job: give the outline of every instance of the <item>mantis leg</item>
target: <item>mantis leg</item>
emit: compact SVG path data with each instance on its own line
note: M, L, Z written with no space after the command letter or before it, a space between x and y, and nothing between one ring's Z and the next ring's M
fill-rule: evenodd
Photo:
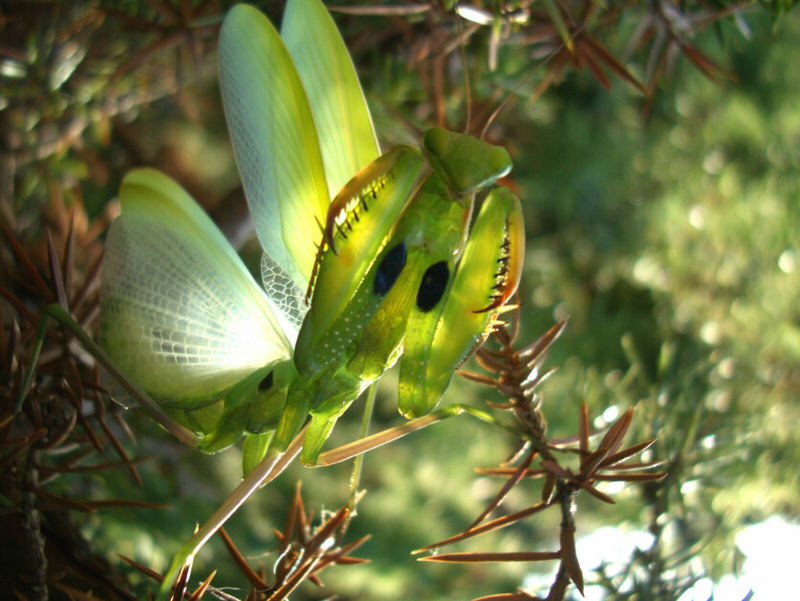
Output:
M109 356L60 305L55 303L45 307L38 325L33 347L14 408L15 413L19 413L34 376L39 357L42 349L48 320L52 319L68 330L97 361L141 407L150 417L159 423L180 441L189 446L195 448L199 447L199 440L197 436L166 413L134 382L121 372Z
M298 433L284 452L270 450L258 465L247 475L214 513L199 527L194 535L175 555L164 577L156 599L161 600L169 599L178 600L183 599L195 555L218 530L258 488L271 481L281 474L294 459L300 451L305 433L305 428Z
M454 404L434 411L424 416L409 420L402 424L384 430L322 453L318 456L316 463L307 467L320 467L336 464L358 456L438 422L463 413L469 414L479 419L497 424L497 420L489 414L480 410L460 404Z

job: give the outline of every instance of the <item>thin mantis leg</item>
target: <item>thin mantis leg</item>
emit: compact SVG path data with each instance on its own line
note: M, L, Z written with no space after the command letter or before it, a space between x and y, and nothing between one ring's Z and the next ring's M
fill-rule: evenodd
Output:
M255 490L277 477L300 452L306 427L295 438L284 453L269 451L263 460L242 481L239 485L216 511L198 530L191 540L183 546L175 556L165 576L158 594L158 599L167 599L171 590L173 600L182 599L187 585L194 557L211 536L225 523ZM318 463L311 467L319 467L339 463L358 456L404 436L450 417L464 413L472 415L482 420L497 423L491 415L471 407L460 405L451 405L419 418L412 419L405 423L365 437L323 453L319 456Z
M270 450L261 462L248 474L209 519L200 527L192 538L178 551L165 575L157 599L166 599L168 594L172 592L171 599L176 600L182 599L187 585L195 555L216 532L237 510L255 490L277 477L300 452L306 427L293 440L286 451L282 453ZM354 457L358 458L365 453L406 435L453 416L463 413L474 414L481 419L485 418L483 412L460 405L452 405L425 416L411 420L403 424L357 440L321 454L314 468L342 462ZM369 392L368 405L374 400L374 392ZM357 478L357 467L352 478Z
M142 408L149 416L160 424L179 440L188 446L197 448L199 441L197 436L163 411L138 385L121 372L108 355L60 305L55 303L45 307L38 325L32 351L23 378L14 409L15 413L19 413L34 376L43 345L48 319L52 319L67 329L95 358L98 362Z
M479 419L493 423L502 427L507 427L489 414L480 410L460 404L455 404L439 409L421 417L412 419L402 424L384 430L322 453L315 464L307 467L320 467L336 464L358 456L433 424L463 413L471 415Z
M358 487L360 480L363 467L363 455L358 455L355 459L350 479L350 498L348 504L352 516L355 511L358 497ZM362 439L366 437L370 424L374 409L377 392L377 386L374 382L368 389L361 425L360 436ZM350 516L347 517L349 522Z
M305 432L304 428L295 437L284 452L270 450L264 458L240 483L221 505L197 530L194 535L175 555L170 566L165 575L156 599L182 599L189 579L194 557L205 544L218 530L258 488L270 482L283 472L300 452Z

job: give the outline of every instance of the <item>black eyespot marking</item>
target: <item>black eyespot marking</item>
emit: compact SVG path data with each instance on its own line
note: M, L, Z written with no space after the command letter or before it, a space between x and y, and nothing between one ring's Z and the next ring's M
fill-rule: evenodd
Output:
M446 261L441 261L430 266L424 274L418 291L416 303L419 310L423 312L427 312L434 308L441 299L447 285L449 276L449 269Z
M378 296L383 296L387 294L399 276L406 262L406 248L404 243L400 243L392 248L386 253L377 269L373 287L374 294Z
M274 371L270 371L261 381L258 386L258 390L262 392L266 392L272 388L274 381Z

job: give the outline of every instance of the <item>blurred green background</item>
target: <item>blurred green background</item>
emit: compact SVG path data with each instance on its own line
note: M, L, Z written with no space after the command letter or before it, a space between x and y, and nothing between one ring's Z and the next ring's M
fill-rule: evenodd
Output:
M716 581L742 568L745 558L734 542L737 531L776 514L797 522L799 513L800 323L800 106L797 73L800 19L783 5L686 4L672 9L692 21L691 44L726 70L707 73L677 51L648 98L611 72L609 90L587 69L567 69L559 83L529 97L556 64L520 37L525 27L503 29L495 71L489 71L493 26L478 27L465 46L475 120L511 94L518 99L498 115L489 137L508 148L516 164L510 179L523 199L528 237L519 343L532 342L556 320L570 318L546 365L559 367L542 389L550 437L574 435L582 401L599 428L629 407L637 408L629 441L658 438L650 457L667 461L670 474L664 482L615 490L615 507L584 495L578 499L578 537L605 526L658 533L657 543L601 575L586 574L595 598L672 599L704 576ZM241 197L216 87L213 25L223 5L199 3L197 37L162 40L145 23L164 23L157 2L104 2L0 4L7 36L0 82L4 153L2 216L25 239L36 240L45 225L57 225L58 203L101 221L126 169L151 164L176 176L214 214ZM305 584L292 598L463 600L531 585L530 592L544 594L551 575L546 565L544 586L526 564L469 566L419 564L408 552L466 528L501 484L473 472L475 467L497 465L515 444L500 430L461 416L368 454L361 484L367 491L348 536L373 535L358 553L372 563L323 572L329 590ZM234 487L241 473L237 449L209 458L182 448L150 422L130 415L139 442L130 452L157 459L141 466L145 487L138 487L121 471L85 478L62 478L52 486L66 496L119 497L170 503L170 510L104 510L85 518L83 533L118 566L117 552L162 570L170 554ZM456 16L438 10L417 16L334 14L356 62L383 147L415 140L419 131L435 123L440 108L453 129L464 126L466 98L459 51L442 58L445 81L437 90L434 50L441 30L457 36ZM272 527L280 527L296 480L302 479L306 505L318 512L339 507L349 495L349 466L312 470L296 466L253 497L233 519L229 531L248 556L271 564ZM557 547L558 516L545 513L519 527L464 543L458 550L547 550ZM604 6L596 35L619 57L648 12L635 3ZM216 539L198 557L197 577L218 566L218 583L236 581L237 571ZM458 379L444 401L482 405L496 393ZM391 373L381 383L375 428L397 423ZM504 511L522 509L539 499L539 484L525 483L506 502ZM360 418L356 403L333 437L340 442L355 438ZM644 79L647 55L627 57L630 72ZM277 23L282 3L262 6ZM506 14L528 4L506 3ZM122 566L136 584L142 577Z

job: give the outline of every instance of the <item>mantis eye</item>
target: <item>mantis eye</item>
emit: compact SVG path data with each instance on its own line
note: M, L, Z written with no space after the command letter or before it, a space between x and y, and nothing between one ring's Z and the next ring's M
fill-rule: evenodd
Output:
M274 370L271 370L260 382L258 386L258 391L265 392L271 389L274 383Z
M417 295L416 303L419 310L424 313L432 310L441 299L446 288L449 276L449 269L446 261L440 261L430 266L424 273Z
M401 242L386 253L377 269L373 286L373 291L376 296L383 296L387 294L399 276L406 262L406 244Z

